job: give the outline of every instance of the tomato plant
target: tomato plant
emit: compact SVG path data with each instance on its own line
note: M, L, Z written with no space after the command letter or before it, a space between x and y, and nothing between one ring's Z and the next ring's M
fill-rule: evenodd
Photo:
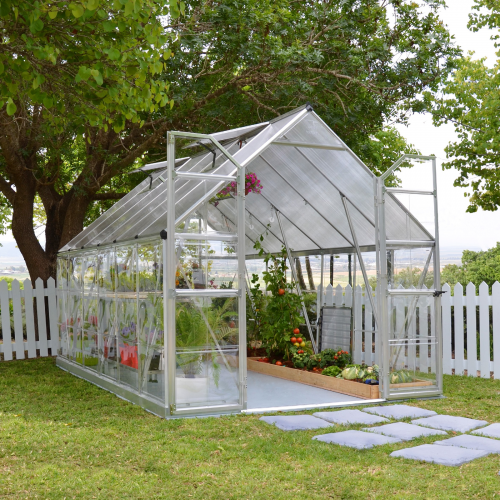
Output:
M262 274L269 296L266 297L260 288L258 275L254 274L252 278L252 285L250 292L255 305L257 322L262 342L269 356L274 355L274 357L289 360L300 346L300 342L293 348L289 332L298 324L302 323L303 319L300 314L301 308L301 299L296 293L296 285L294 281L287 281L286 273L288 269L286 250L284 246L278 255L267 254L262 247L263 235L255 243L254 247L267 265L267 270Z

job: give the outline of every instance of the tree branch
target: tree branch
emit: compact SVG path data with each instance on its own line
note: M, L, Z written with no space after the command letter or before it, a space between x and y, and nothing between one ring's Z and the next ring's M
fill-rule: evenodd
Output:
M109 192L105 193L98 193L91 195L91 199L94 201L114 200L118 200L124 197L127 193L124 193Z

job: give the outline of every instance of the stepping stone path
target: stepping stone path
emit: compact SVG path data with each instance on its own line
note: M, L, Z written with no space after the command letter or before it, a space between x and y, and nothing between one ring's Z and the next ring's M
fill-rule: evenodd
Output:
M489 424L485 421L446 415L439 415L435 412L405 405L392 405L371 407L361 410L347 410L320 412L309 415L277 416L264 416L259 419L286 431L331 428L333 424L348 425L362 424L369 425L388 422L388 418L399 420L406 418L414 418L411 424L402 422L390 423L376 427L364 428L360 431L350 430L313 436L313 440L362 450L385 444L399 443L425 436L447 435L447 431L465 433ZM391 453L390 457L399 457L449 466L458 466L493 453L500 454L500 440L490 439L479 435L500 438L500 423L495 423L474 431L470 434L465 434L424 445L402 449Z
M364 408L362 411L394 419L399 420L406 418L413 418L426 417L433 416L438 414L436 412L415 407L404 405L395 405L391 406L380 406Z
M364 424L367 425L389 422L389 420L385 418L372 415L363 412L359 410L339 410L341 411L319 412L313 414L314 416L325 420L329 422L344 425Z
M391 443L398 443L402 441L395 438L353 430L314 436L313 439L327 443L331 443L358 449L367 449L376 446Z
M285 431L300 430L311 430L323 428L328 428L332 426L332 424L310 415L295 415L291 416L264 416L259 419L270 424L273 424L280 429Z
M414 420L411 420L413 424L439 429L447 431L452 431L464 433L488 424L486 421L454 416L444 415L436 415L431 417Z
M381 434L399 439L403 441L408 441L422 436L439 435L448 435L444 431L432 429L426 429L420 426L401 422L399 422L372 428L364 428L363 431L366 431Z
M474 431L471 433L486 436L494 438L500 438L500 423L495 423L483 428Z
M433 444L447 446L460 447L477 450L482 450L487 451L491 453L500 453L500 441L483 437L468 435L461 435L446 440L433 442Z
M491 452L482 450L474 450L452 446L446 446L425 444L420 446L399 450L391 453L390 457L399 457L450 466L458 466L476 459L486 456Z

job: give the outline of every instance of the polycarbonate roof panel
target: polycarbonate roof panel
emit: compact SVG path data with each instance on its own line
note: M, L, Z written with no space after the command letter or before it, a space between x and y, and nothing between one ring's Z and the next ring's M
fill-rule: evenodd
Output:
M256 173L263 186L262 194L251 193L246 198L246 255L255 255L253 244L262 234L266 235L262 246L269 252L279 252L283 244L283 238L273 206L281 213L282 222L289 245L295 252L312 252L323 249L353 249L353 240L342 201L341 194L349 200L349 210L359 243L363 246L375 245L373 189L374 175L314 113L303 107L271 122L215 134L220 140L239 137L243 133L248 135L243 144L238 140L224 145L239 164ZM165 171L160 171L147 178L70 242L62 250L85 248L133 239L154 236L166 228L167 210L167 183L160 178ZM386 199L387 239L403 239L428 240L433 239L418 221L393 197L388 195ZM211 191L215 193L225 185L220 181L203 181L177 177L175 181L176 221L182 223L182 217L196 209L203 197ZM236 174L236 167L217 150L215 169L212 164L213 156L210 152L203 152L191 158L175 171L208 172L227 175ZM213 230L235 230L235 204L223 201L216 206L208 204L208 221ZM276 142L290 142L292 145L280 145ZM345 149L328 149L328 146Z

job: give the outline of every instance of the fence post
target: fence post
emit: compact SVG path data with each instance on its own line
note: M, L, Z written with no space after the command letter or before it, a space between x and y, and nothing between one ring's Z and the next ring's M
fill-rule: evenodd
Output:
M467 310L466 308L467 330L467 366L468 376L477 377L477 346L476 337L477 331L476 308L476 286L472 283L470 281L466 288L466 302Z
M451 325L451 290L449 284L446 284L442 287L445 292L442 296L441 302L442 306L442 318L443 340L443 373L450 375L452 374L452 348Z
M494 374L494 379L500 379L500 282L495 282L492 287L492 295L491 299L492 309L493 323L492 327L493 331L493 352Z
M34 313L33 290L31 281L27 279L23 281L24 288L25 310L27 344L28 358L35 358L36 356L35 326L34 321Z
M454 309L455 349L455 374L459 375L463 375L464 371L464 325L463 296L463 286L459 283L457 283L454 288L454 294L453 301Z
M44 288L42 279L38 278L35 283L35 293L36 301L38 330L39 344L40 356L44 357L48 356L47 334L46 327L45 300Z
M354 350L353 361L357 364L361 364L362 360L362 318L363 298L361 286L357 285L354 292L355 293L354 308L353 315L354 313Z
M14 334L15 340L14 347L16 354L16 360L25 358L23 334L22 311L22 307L20 287L19 281L16 279L14 279L11 284L12 298L13 309L14 329Z
M489 316L489 286L484 282L482 282L479 287L479 321L480 343L480 366L481 378L490 378L490 340L489 323L490 325Z
M49 317L50 339L51 354L52 356L56 355L59 347L59 340L58 317L58 313L56 299L56 294L55 281L52 277L47 280L47 296Z
M6 280L0 280L0 304L2 325L2 329L3 341L2 348L4 355L4 360L8 361L13 359L12 352L12 338L10 322L10 307L8 290L8 286Z

